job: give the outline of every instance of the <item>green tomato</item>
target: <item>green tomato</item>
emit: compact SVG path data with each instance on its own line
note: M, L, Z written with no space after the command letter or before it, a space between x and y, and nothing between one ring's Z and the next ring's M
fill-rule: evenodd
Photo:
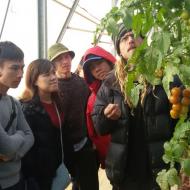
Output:
M180 16L183 20L188 20L189 18L189 12L186 10L184 10Z

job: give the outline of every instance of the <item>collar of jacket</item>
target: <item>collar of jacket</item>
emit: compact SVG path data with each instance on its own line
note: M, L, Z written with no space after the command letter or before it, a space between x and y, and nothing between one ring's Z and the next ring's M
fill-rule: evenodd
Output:
M121 92L121 89L119 83L116 78L115 73L115 69L113 69L108 75L105 80L104 83L106 85L110 87L108 88Z
M40 100L39 96L35 96L29 101L24 103L24 110L29 114L39 113L42 114L47 114L43 106L42 105L41 101Z

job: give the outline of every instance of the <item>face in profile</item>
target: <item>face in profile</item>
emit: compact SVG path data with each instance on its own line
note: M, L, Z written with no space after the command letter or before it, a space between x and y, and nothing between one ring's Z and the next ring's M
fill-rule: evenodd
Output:
M110 65L107 61L103 60L101 60L99 61L90 63L89 68L90 71L94 78L98 80L104 80L107 75L111 70L111 66Z
M35 83L35 84L38 88L38 92L39 91L47 93L50 93L58 91L58 83L56 75L53 67L52 67L49 72L45 73L39 75Z
M24 62L23 61L19 61L5 60L0 67L0 83L4 85L4 86L8 88L6 89L11 88L17 88L20 83L21 79L22 79L23 75Z

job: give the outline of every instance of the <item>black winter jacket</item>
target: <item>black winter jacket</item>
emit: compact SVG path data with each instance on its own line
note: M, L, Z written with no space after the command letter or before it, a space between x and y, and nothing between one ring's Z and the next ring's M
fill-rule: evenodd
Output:
M170 107L167 96L164 90L161 86L156 86L154 90L151 86L148 87L146 96L142 106L140 102L131 115L131 109L124 102L124 98L121 92L113 71L104 82L99 90L92 115L95 128L99 134L104 135L110 133L112 137L106 160L106 173L113 186L122 187L118 189L126 189L127 187L133 190L150 190L156 188L155 179L156 175L162 168L166 167L162 161L163 149L163 143L171 137L175 122L170 117L169 113ZM104 115L103 112L105 108L109 103L117 103L122 111L122 114L119 120L115 121L107 119ZM175 86L179 86L181 82L175 82ZM134 186L129 185L129 183L134 184Z
M61 155L60 136L60 132L59 128L53 125L51 120L48 114L43 107L38 97L36 97L30 101L22 103L23 111L27 121L33 132L35 138L35 142L32 148L26 155L23 160L22 167L23 172L25 177L29 178L33 178L39 183L40 189L45 190L43 189L50 190L51 188L52 179L55 175L56 170L61 162Z
M67 79L60 79L58 80L60 96L62 104L63 109L64 107L65 117L65 123L64 132L65 136L64 140L65 140L67 144L68 142L74 144L78 143L82 140L87 136L86 117L85 118L86 108L87 102L89 94L89 89L83 78L82 78L77 75L72 73L71 77Z

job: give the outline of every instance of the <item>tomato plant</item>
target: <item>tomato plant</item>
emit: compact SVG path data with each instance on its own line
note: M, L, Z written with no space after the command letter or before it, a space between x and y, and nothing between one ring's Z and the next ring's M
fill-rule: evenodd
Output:
M190 85L190 39L189 35L190 29L189 23L190 17L190 0L156 0L158 1L150 0L122 0L119 7L113 7L102 20L101 23L96 30L94 41L96 44L97 37L105 28L110 36L117 35L118 30L117 23L122 21L127 28L132 28L136 36L142 35L145 37L141 46L137 48L134 54L130 60L128 60L129 64L135 64L136 69L131 71L129 75L130 78L134 78L138 75L142 75L148 82L154 85L162 83L167 94L169 95L169 83L173 81L173 75L177 74L180 78L185 86ZM126 86L130 87L126 92L129 97L131 96L131 90L136 86L131 84L131 80L126 80ZM138 94L136 94L137 98Z
M136 77L139 76L154 86L155 85L162 84L172 104L177 104L178 106L175 105L170 113L174 118L180 117L175 129L173 136L169 142L166 142L164 147L165 153L163 156L163 160L170 165L170 169L161 171L158 175L157 181L162 190L166 190L175 184L180 184L177 170L175 170L174 166L176 162L180 164L182 172L190 176L190 122L186 119L189 105L190 103L190 91L188 90L183 91L175 90L171 93L168 85L173 81L173 76L178 75L187 90L190 86L190 21L190 0L122 0L119 6L111 9L102 20L100 25L97 27L94 40L96 44L97 37L105 28L109 35L116 36L118 31L117 24L122 21L127 28L131 28L136 36L142 35L145 37L143 42L135 51L132 57L128 60L128 64L133 64L135 69L128 71L128 77L125 82L126 88L126 96L131 98L131 101L134 106L137 104L139 96L139 89L143 88L143 84L135 86L133 82Z

